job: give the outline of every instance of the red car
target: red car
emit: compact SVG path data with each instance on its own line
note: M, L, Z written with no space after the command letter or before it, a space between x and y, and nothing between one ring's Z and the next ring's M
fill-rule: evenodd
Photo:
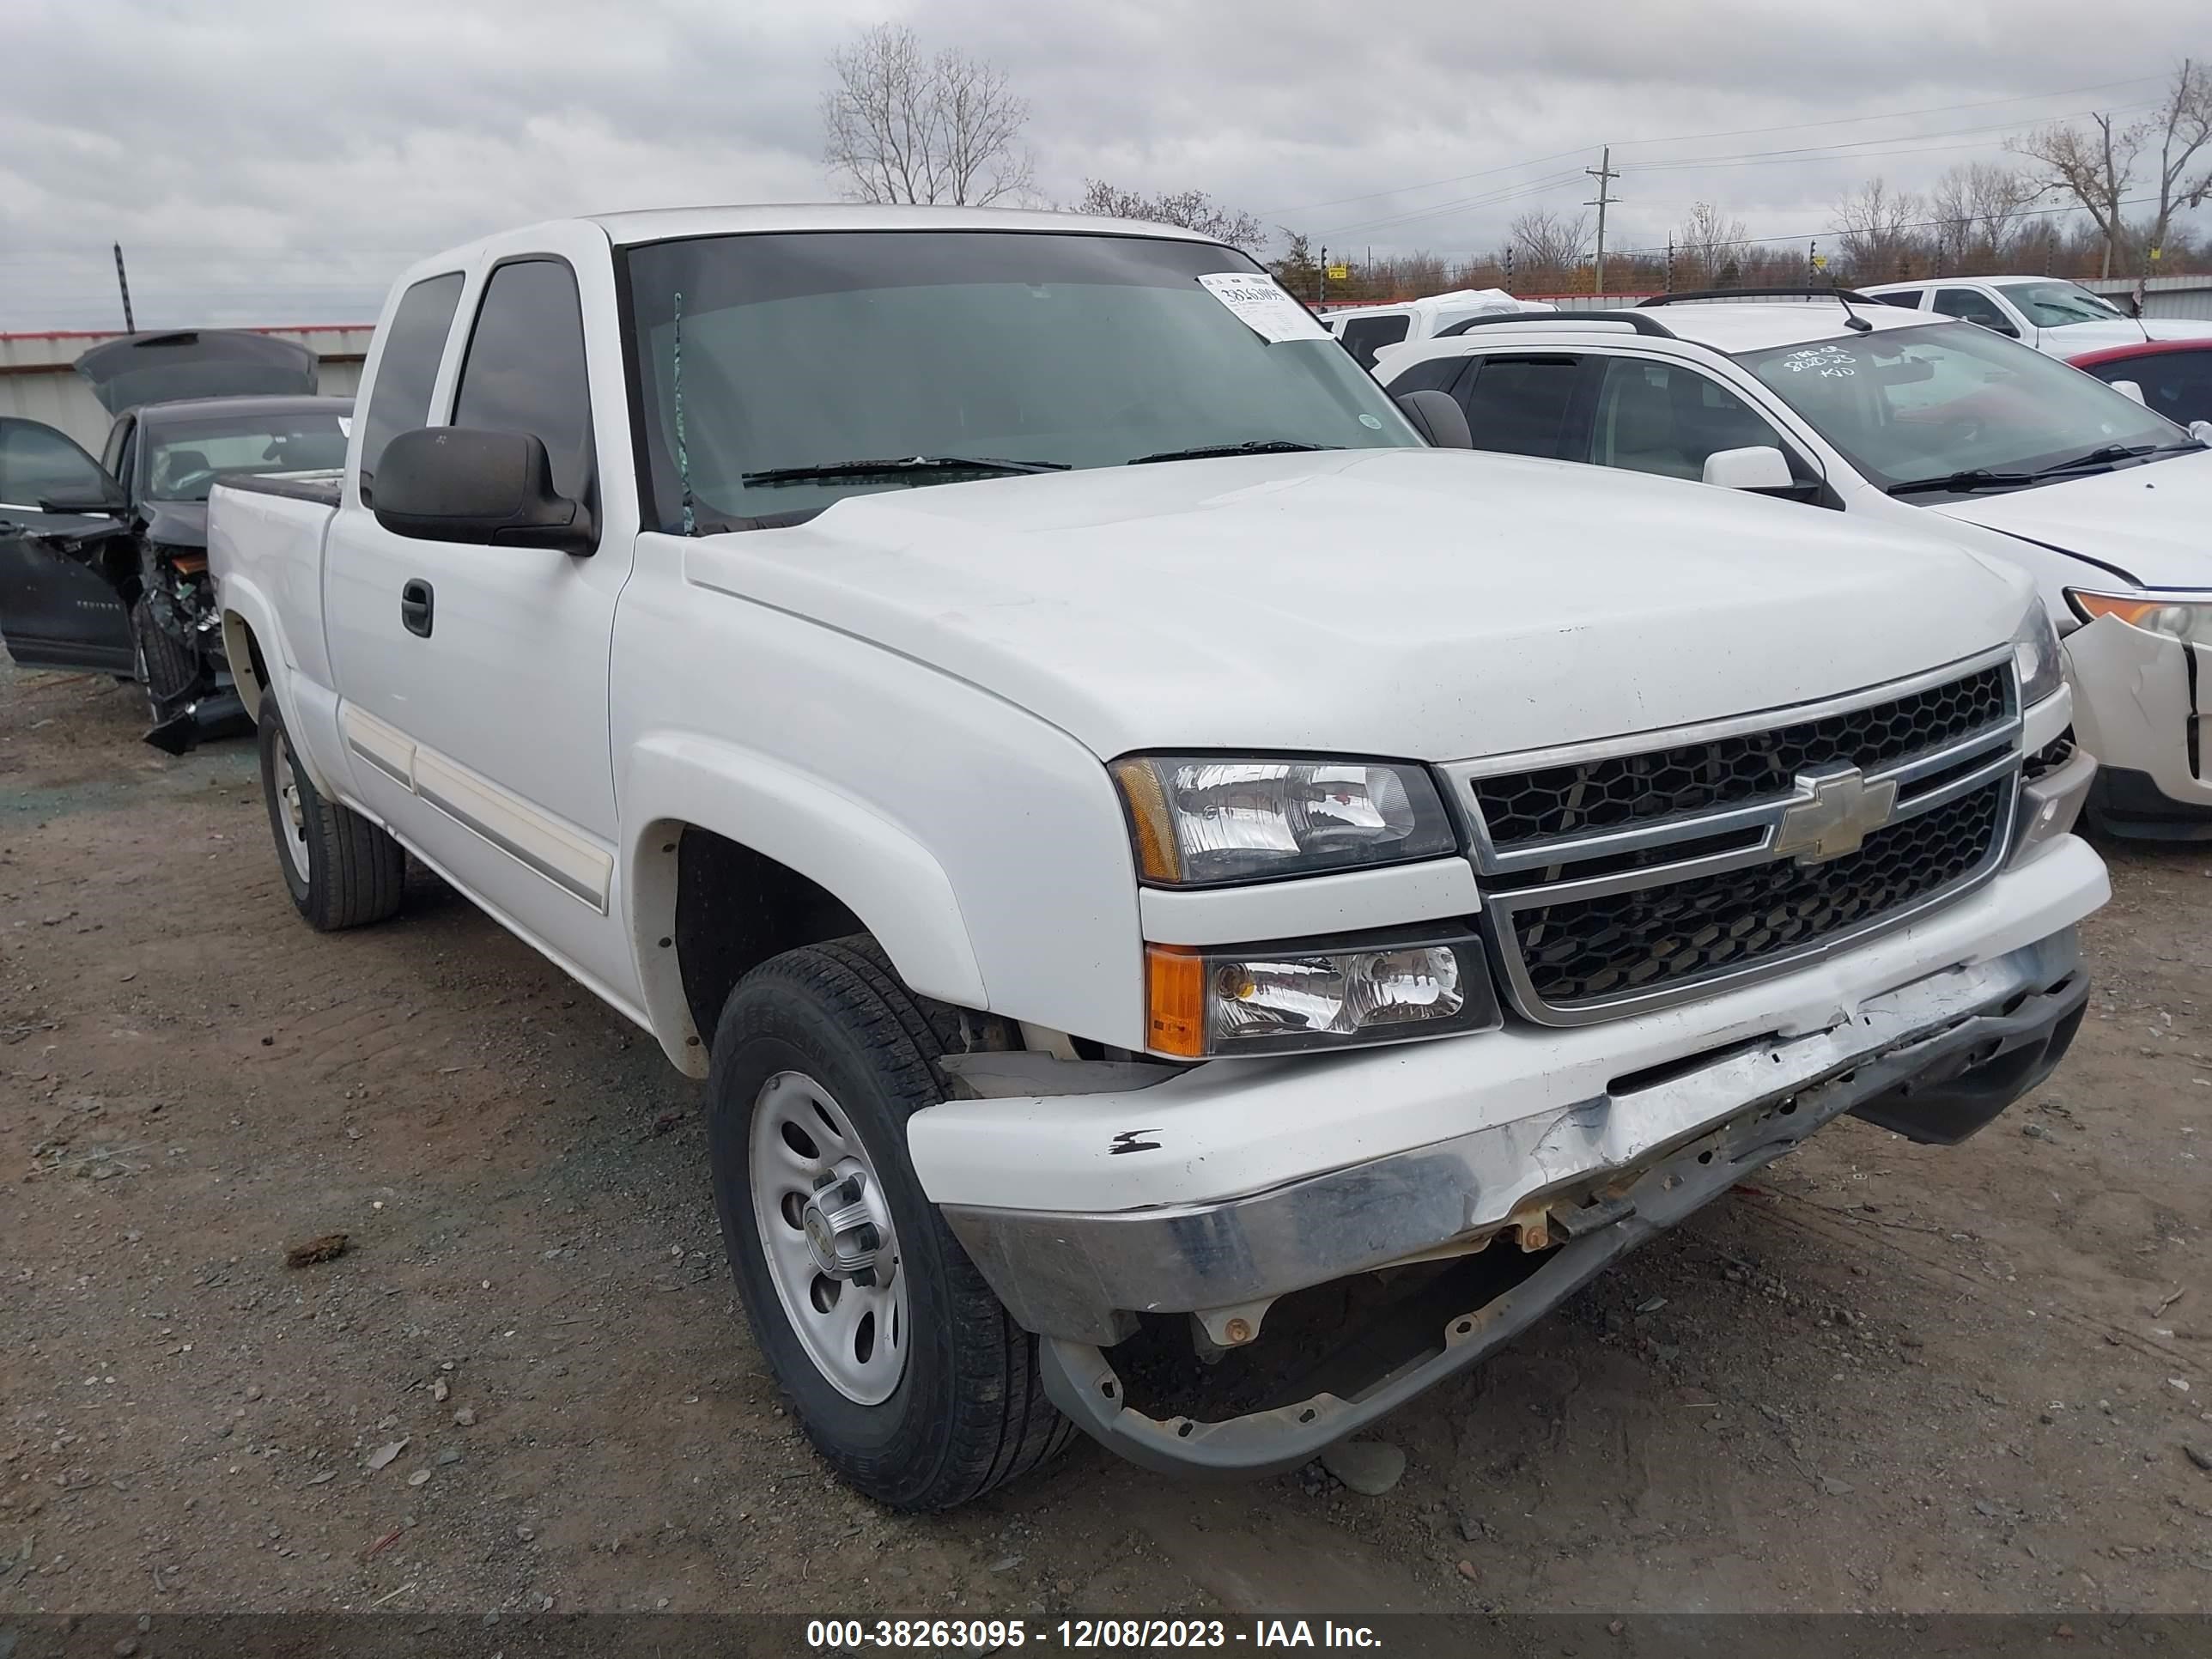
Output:
M2180 339L2142 342L2087 352L2068 358L2069 362L2110 383L2131 380L2140 388L2145 405L2185 428L2198 421L2212 421L2212 339Z

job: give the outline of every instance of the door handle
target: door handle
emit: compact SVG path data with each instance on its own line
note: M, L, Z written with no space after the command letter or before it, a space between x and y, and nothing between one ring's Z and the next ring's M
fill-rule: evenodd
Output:
M411 579L404 584L401 593L400 611L403 623L409 631L425 638L431 635L434 622L434 592L429 582L418 579Z

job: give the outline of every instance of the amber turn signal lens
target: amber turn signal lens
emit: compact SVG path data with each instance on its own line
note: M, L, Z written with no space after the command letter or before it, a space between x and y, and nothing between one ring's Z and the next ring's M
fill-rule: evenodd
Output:
M2163 601L2101 594L2078 589L2069 591L2069 597L2077 608L2090 619L2110 616L2127 623L2138 625L2163 607Z
M1111 768L1129 809L1141 877L1154 882L1176 882L1181 878L1181 864L1170 810L1156 770L1150 763L1141 758L1117 761Z
M1206 1053L1205 961L1201 956L1187 949L1152 945L1146 947L1148 1047L1155 1052L1196 1060Z

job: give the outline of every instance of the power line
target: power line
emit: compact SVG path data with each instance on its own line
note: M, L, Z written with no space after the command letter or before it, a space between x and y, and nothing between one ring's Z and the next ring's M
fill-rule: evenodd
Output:
M2163 79L2162 75L2148 75L2001 99L1926 107L1916 110L1793 123L1775 126L1619 141L1614 147L1628 148L1664 143L1699 142L1713 138L1762 135L1779 131L1803 131L1827 126L1896 119L2057 98ZM1293 214L1459 183L1561 160L1587 150L1572 149L1478 171L1316 203L1263 210L1261 217Z

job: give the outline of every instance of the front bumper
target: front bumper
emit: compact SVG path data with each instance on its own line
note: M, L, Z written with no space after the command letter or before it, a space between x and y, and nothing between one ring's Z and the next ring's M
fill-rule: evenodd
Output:
M2106 617L2075 629L2065 641L2076 688L2073 724L2081 744L2107 770L2091 798L2088 817L2100 830L2119 836L2164 839L2212 839L2212 756L2206 754L2200 722L2212 702L2212 652Z
M1054 1218L980 1226L975 1216L951 1218L994 1285L1014 1279L1033 1293L1028 1317L1066 1322L1088 1297L1095 1316L1141 1292L1155 1306L1218 1309L1383 1265L1512 1223L1523 1247L1549 1252L1531 1274L1496 1298L1443 1320L1424 1355L1348 1395L1324 1390L1218 1422L1149 1416L1126 1403L1121 1380L1097 1341L1053 1335L1040 1348L1044 1386L1057 1407L1111 1450L1158 1470L1257 1474L1293 1467L1485 1357L1633 1247L1680 1220L1839 1115L1851 1111L1916 1139L1949 1142L1973 1131L2050 1073L2077 1031L2088 990L2071 928L1992 962L1943 973L1866 1003L1855 1018L1813 1036L1755 1045L1644 1088L1592 1101L1539 1123L1509 1125L1241 1200L1155 1218ZM1659 1153L1627 1169L1605 1164L1602 1152L1612 1119L1626 1115L1682 1126ZM1595 1153L1574 1178L1527 1191L1528 1170L1559 1167L1545 1151L1571 1145ZM1244 1316L1255 1330L1263 1305Z

